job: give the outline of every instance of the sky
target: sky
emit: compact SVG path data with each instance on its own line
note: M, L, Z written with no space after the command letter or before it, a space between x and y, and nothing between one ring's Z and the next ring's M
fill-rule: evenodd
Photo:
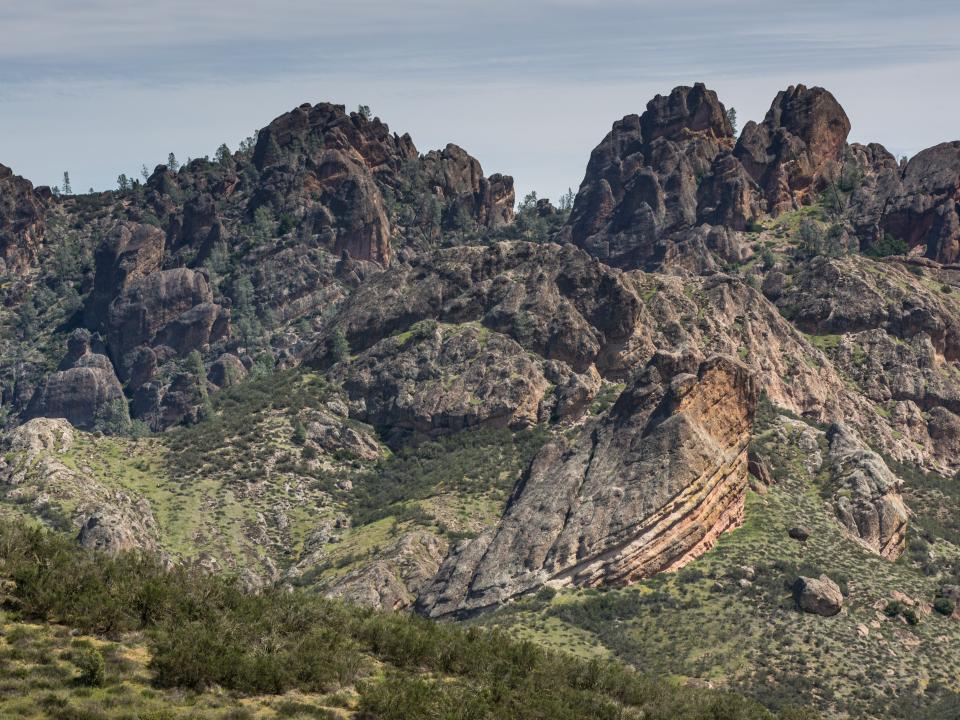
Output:
M334 101L353 109L364 103L397 133L409 132L421 153L454 142L479 159L486 173L513 174L519 197L532 190L551 199L580 184L590 151L622 115L642 112L650 98L676 86L705 82L727 107L736 107L740 123L761 119L778 91L793 84L820 85L833 92L852 120L851 142L880 142L899 157L960 136L960 32L960 4L954 0L791 0L633 0L185 0L0 0L0 161L38 184L58 185L69 170L74 192L114 187L119 173L138 177L143 164L151 169L173 151L179 159L209 155L224 141L232 148L271 119L304 102Z

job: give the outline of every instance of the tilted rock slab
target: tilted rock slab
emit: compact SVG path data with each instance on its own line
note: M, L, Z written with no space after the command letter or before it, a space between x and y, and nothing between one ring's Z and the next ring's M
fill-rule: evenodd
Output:
M691 354L657 353L635 384L626 390L607 416L584 428L577 438L549 443L534 460L497 527L455 551L442 566L432 586L421 597L418 608L430 616L466 615L498 604L547 584L555 587L625 585L665 570L678 569L710 548L721 533L741 523L747 482L747 444L759 392L752 373L738 361L718 354L703 362Z

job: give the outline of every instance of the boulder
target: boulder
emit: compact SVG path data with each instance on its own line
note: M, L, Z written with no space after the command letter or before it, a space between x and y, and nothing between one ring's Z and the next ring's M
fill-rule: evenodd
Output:
M799 577L794 584L794 595L798 608L802 611L827 617L836 615L843 609L843 596L838 585L826 575L822 575L818 578Z
M207 375L207 380L220 388L225 389L240 382L247 377L248 371L239 358L235 355L231 353L223 353L211 365Z

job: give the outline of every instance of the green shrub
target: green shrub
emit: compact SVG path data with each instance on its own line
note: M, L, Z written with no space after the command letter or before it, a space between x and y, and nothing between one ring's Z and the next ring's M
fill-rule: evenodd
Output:
M105 681L105 663L101 652L88 640L75 640L72 644L70 655L70 661L81 671L76 681L81 685L91 687L101 687Z
M933 604L933 609L938 613L945 616L951 616L955 610L955 603L948 598L944 597L937 597Z
M913 608L906 608L902 613L902 615L908 623L912 626L919 624L920 619Z
M886 616L893 618L904 612L905 606L901 601L893 600L887 603L883 611Z

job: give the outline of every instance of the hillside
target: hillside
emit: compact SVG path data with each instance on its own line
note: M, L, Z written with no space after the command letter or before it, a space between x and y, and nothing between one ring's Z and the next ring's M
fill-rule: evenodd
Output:
M849 144L850 120L829 91L797 85L778 94L763 121L747 123L737 135L717 94L698 84L650 100L644 112L617 121L591 154L578 193L557 206L531 195L516 205L511 177L485 174L476 160L456 145L425 153L374 117L330 104L303 105L277 118L237 150L154 172L113 192L57 195L1 168L0 187L2 454L0 458L0 513L11 537L38 523L77 543L96 563L124 562L138 552L201 585L235 579L238 606L290 595L310 613L344 612L347 627L373 616L398 632L461 638L495 625L546 664L603 659L612 678L634 665L664 693L701 686L741 693L786 716L803 705L832 717L935 717L956 702L960 534L956 519L960 417L960 143L944 143L899 161L878 145ZM109 639L111 633L68 614L24 610L21 580L11 577L9 633L63 650L70 628ZM157 681L158 635L143 622L123 627L132 680L114 665L118 683ZM339 710L320 698L305 703L367 717L392 717L385 706L364 705L382 688L409 698L429 689L350 681ZM226 687L254 714L275 706L272 690L318 693L309 683L270 688L177 676L169 686ZM467 692L487 698L470 717L505 711L505 696L451 679L441 702L459 708ZM524 717L585 713L578 700L563 694L558 707L523 708ZM604 688L612 718L638 716L644 706ZM395 662L352 634L370 668ZM417 683L432 684L448 670L416 663Z

